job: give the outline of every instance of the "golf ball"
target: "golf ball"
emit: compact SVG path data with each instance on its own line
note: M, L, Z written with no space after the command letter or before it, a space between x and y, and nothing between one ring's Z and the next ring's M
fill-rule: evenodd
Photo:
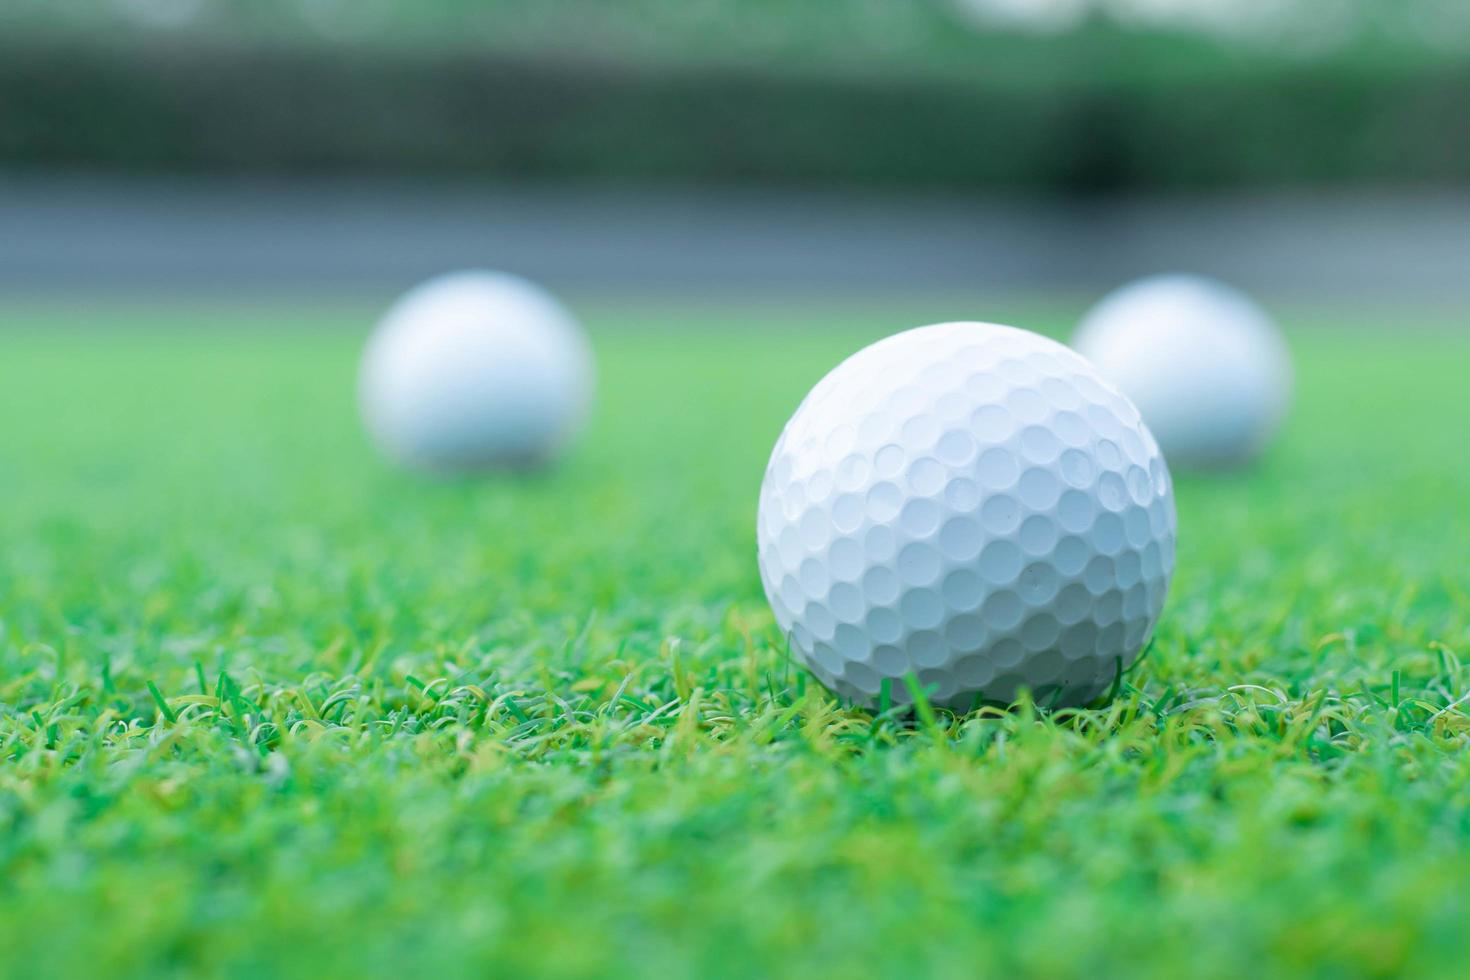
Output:
M1167 275L1141 279L1107 296L1083 319L1072 345L1135 402L1170 462L1176 466L1213 467L1241 464L1256 456L1270 440L1285 415L1291 388L1290 358L1283 338L1268 316L1244 294L1221 283L1195 276Z
M857 352L822 379L797 409L774 446L761 490L757 530L759 567L766 594L795 655L834 693L871 706L886 681L894 701L907 701L911 674L933 702L962 712L980 703L1010 703L1027 687L1040 705L1081 705L1103 694L1146 644L1163 606L1175 559L1176 520L1169 469L1135 407L1079 356L1056 342L1022 330L985 323L945 323L902 332Z
M593 380L593 364L589 344L577 323L547 292L523 279L502 273L470 271L444 275L411 289L384 315L367 347L360 371L359 394L364 423L377 444L390 456L409 466L444 471L536 464L554 457L585 421Z

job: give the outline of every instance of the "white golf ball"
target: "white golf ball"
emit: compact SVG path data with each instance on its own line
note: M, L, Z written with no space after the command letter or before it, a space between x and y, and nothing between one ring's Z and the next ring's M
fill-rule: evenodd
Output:
M1073 339L1073 346L1094 364L1102 374L1133 399L1170 462L1176 466L1209 467L1239 464L1252 459L1267 445L1283 419L1291 395L1291 364L1285 341L1269 317L1244 294L1221 283L1195 276L1167 275L1141 279L1107 296L1085 316Z
M981 702L1010 703L1024 686L1043 705L1077 705L1099 697L1142 650L1162 609L1175 560L1176 520L1169 469L1135 408L1080 356L1052 340L1009 327L978 323L947 323L910 330L861 349L823 378L797 409L774 446L761 491L757 532L759 565L766 594L793 651L833 692L870 706L886 683L895 701L909 701L906 679L912 673L933 702L961 711Z
M446 471L534 464L552 458L584 424L594 379L590 346L577 322L547 292L523 279L502 273L470 271L442 275L409 291L384 315L367 347L361 367L359 389L362 416L373 439L389 456L409 466Z

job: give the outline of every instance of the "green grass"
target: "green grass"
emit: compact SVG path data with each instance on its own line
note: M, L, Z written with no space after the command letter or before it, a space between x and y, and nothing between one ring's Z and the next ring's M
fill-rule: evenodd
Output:
M566 465L541 476L429 482L388 468L362 442L350 397L358 340L351 315L16 312L0 348L0 959L29 975L768 975L1365 975L1462 973L1470 870L1469 650L1470 414L1464 381L1470 334L1298 328L1299 398L1286 435L1262 465L1242 474L1180 478L1181 565L1155 646L1112 705L1048 716L1030 709L917 724L845 710L785 660L753 566L753 510L765 454L803 390L848 351L910 318L731 310L690 314L590 309L603 375L596 423Z

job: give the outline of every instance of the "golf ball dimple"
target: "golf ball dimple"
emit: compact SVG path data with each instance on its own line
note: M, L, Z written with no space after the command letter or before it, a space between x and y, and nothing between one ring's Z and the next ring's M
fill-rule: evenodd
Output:
M1287 346L1272 320L1248 297L1227 285L1197 276L1163 275L1139 279L1104 298L1085 316L1074 337L1073 346L1134 401L1170 462L1179 467L1222 467L1248 462L1262 451L1281 424L1290 398L1291 368Z
M365 425L382 451L404 464L430 470L455 471L534 464L554 457L583 424L590 400L594 369L590 348L580 326L550 294L522 278L500 273L468 271L437 277L407 292L382 318L366 349L360 371L359 398Z
M1010 703L1024 687L1043 705L1084 704L1103 693L1144 647L1162 609L1174 564L1176 521L1169 471L1138 411L1079 356L1056 342L1015 328L979 323L947 323L910 330L873 344L844 361L816 385L787 424L771 455L761 490L757 523L758 559L764 590L795 654L830 690L871 707L886 682L895 702L911 700L906 679L914 676L934 703L962 711L981 703Z

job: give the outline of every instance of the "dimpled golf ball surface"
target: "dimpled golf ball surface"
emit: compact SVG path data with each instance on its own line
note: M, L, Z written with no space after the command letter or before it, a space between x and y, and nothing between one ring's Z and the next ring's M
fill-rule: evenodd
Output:
M1288 349L1273 321L1248 297L1230 286L1199 276L1173 274L1147 277L1121 288L1100 301L1082 320L1072 345L1134 401L1170 462L1177 467L1224 467L1246 463L1262 451L1281 424L1290 398L1291 368Z
M771 455L758 506L758 558L765 591L796 656L831 690L862 705L874 705L886 680L894 702L910 701L906 679L911 673L933 702L962 712L980 703L1011 703L1025 687L1041 705L1085 704L1104 693L1146 644L1163 606L1174 563L1176 523L1170 475L1155 442L1134 407L1075 352L1036 334L988 323L948 323L914 329L875 343L847 359L818 383L788 422Z
M385 314L368 344L360 372L359 395L364 423L381 450L403 464L428 470L453 471L543 463L555 456L583 424L591 395L593 368L590 348L578 324L548 292L521 278L503 273L467 271L437 277L409 291Z

